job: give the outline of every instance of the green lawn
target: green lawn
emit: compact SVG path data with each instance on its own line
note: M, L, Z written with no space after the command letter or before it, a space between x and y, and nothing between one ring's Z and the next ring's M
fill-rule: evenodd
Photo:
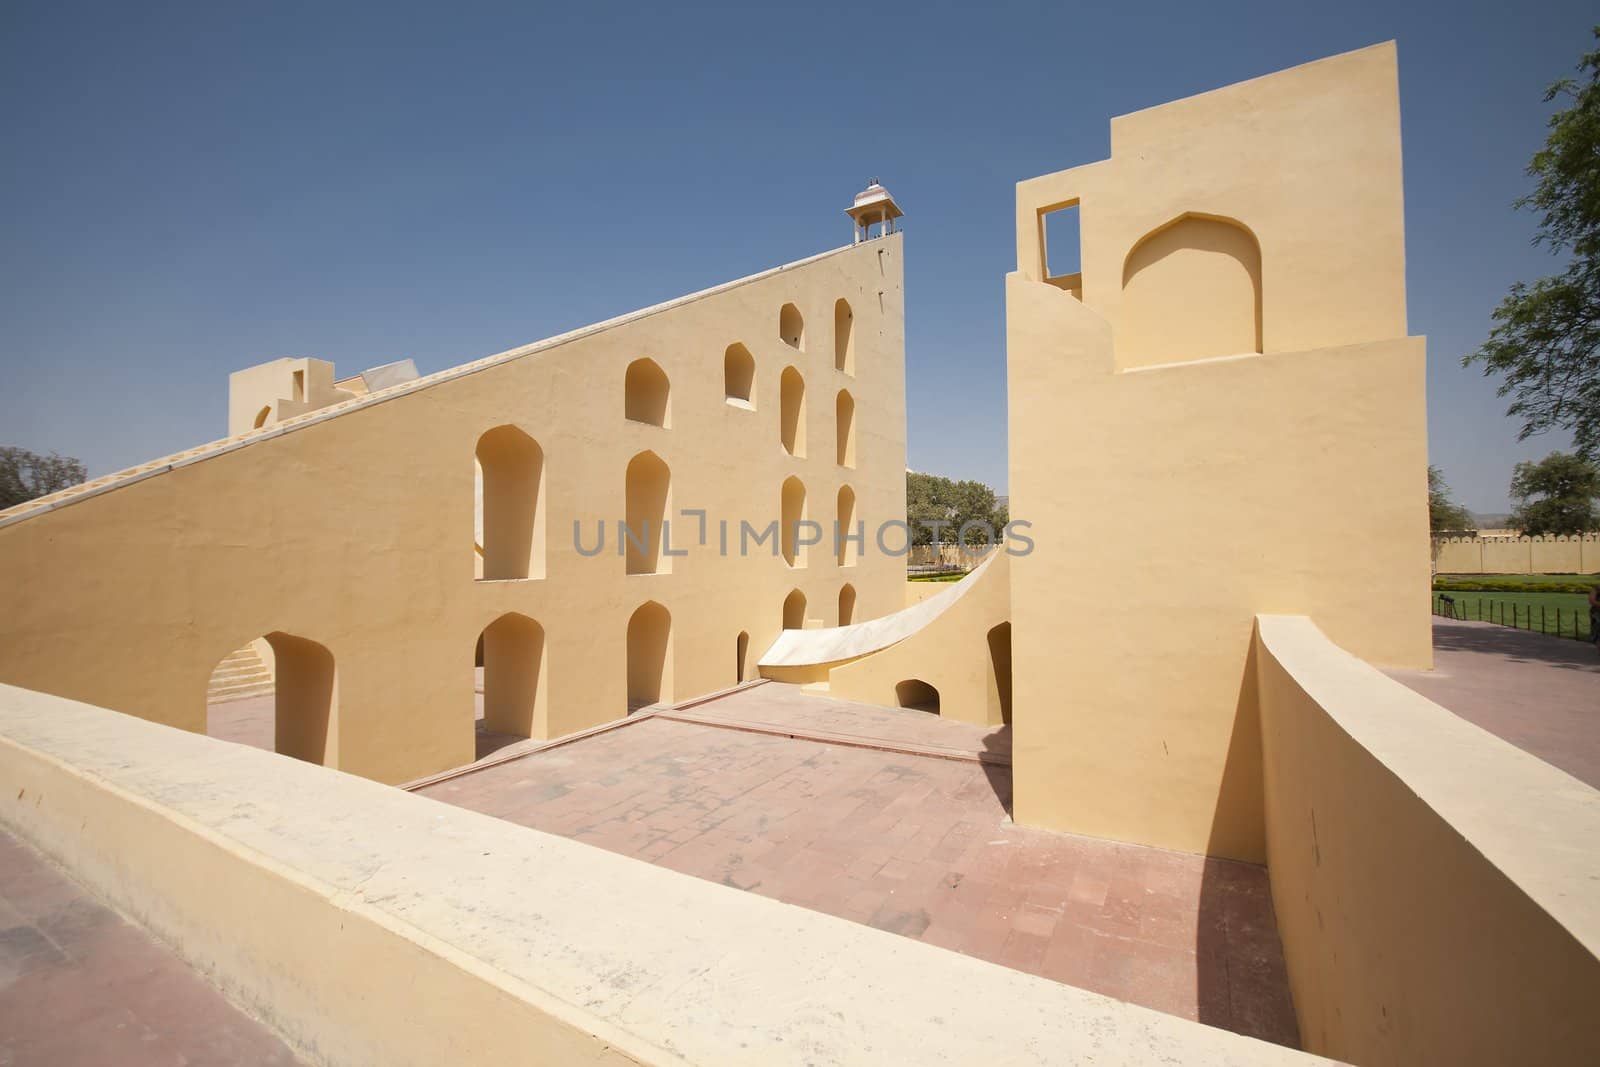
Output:
M1600 583L1600 575L1566 575L1488 574L1458 575L1440 574L1434 577L1433 586L1436 591L1529 592L1557 589L1561 591L1585 594L1590 587Z
M1457 618L1502 622L1509 626L1514 623L1520 628L1573 637L1575 632L1586 638L1589 634L1588 603L1585 594L1560 592L1442 592L1433 592L1433 608L1436 614L1449 614L1439 598L1446 595L1454 599L1453 615Z

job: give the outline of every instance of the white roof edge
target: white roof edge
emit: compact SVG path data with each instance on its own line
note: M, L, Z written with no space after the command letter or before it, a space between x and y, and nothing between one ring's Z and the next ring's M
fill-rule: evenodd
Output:
M0 529L137 482L331 419L362 407L380 403L518 359L794 269L861 247L857 245L845 245L576 329L463 364L302 415L280 424L206 444L91 480L92 488L74 487L21 504L7 512L0 512Z

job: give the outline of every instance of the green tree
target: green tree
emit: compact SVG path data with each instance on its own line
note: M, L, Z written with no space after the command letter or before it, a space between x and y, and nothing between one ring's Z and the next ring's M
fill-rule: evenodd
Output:
M968 522L988 523L989 531L975 526L967 531L966 540L969 544L982 544L990 535L997 541L1008 519L1006 509L998 505L995 491L984 483L968 480L958 482L939 476L914 472L907 472L907 520L912 528L912 544L927 545L933 543L935 531L933 524L942 524L937 527L938 541L952 544L959 535L961 527Z
M1428 469L1430 528L1433 533L1475 530L1476 522L1466 508L1455 502L1439 467L1430 465Z
M1541 216L1534 242L1570 259L1564 271L1528 285L1518 281L1493 313L1494 325L1485 344L1462 360L1465 366L1480 362L1486 375L1501 375L1500 396L1513 396L1507 414L1522 419L1521 440L1554 428L1571 430L1578 453L1591 460L1600 459L1600 52L1600 48L1585 54L1577 67L1583 77L1561 79L1547 89L1546 102L1565 98L1571 104L1551 117L1546 145L1532 157L1527 173L1537 181L1533 192L1515 202L1515 207L1531 209Z
M82 483L86 478L86 468L79 460L52 452L46 457L21 448L0 445L0 510Z
M1516 502L1511 518L1511 524L1526 536L1573 534L1600 530L1600 514L1596 508L1596 498L1600 496L1600 468L1579 456L1570 453L1554 452L1541 461L1517 463L1511 485L1511 494Z

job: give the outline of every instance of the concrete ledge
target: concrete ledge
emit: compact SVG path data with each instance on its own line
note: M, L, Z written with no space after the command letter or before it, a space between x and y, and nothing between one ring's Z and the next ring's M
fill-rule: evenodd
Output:
M316 1063L918 1063L1301 1063L1310 1057L549 836L340 773L39 693L0 685L0 819L157 935Z
M1258 616L1254 654L1260 697L1269 875L1302 1037L1308 1048L1357 1063L1598 1063L1600 1057L1600 842L1600 793L1415 693L1333 644L1305 617Z

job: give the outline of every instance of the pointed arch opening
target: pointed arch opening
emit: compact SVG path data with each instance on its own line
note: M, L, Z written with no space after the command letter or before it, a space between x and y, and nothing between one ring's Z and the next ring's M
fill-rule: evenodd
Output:
M222 657L208 682L206 732L211 737L278 752L311 763L337 767L338 695L336 661L330 650L316 641L274 630Z
M804 321L800 311L794 303L785 303L780 310L779 323L779 335L784 343L797 350L804 351Z
M478 440L475 452L475 548L475 571L483 580L512 580L545 577L545 555L543 451L534 439L515 426L503 425L485 432Z
M782 555L789 566L797 568L806 566L807 547L801 535L802 525L806 520L806 488L799 478L791 476L783 482L781 492L781 514L780 541Z
M626 574L648 574L671 573L671 557L663 552L666 524L670 508L670 469L658 455L648 450L636 454L627 466L625 480L625 520L618 532L619 547L625 546Z
M754 357L743 343L734 343L726 348L724 363L725 391L725 401L733 406L754 410L756 405L754 388L756 369Z
M806 615L807 600L804 594L800 589L796 588L789 593L784 602L782 612L782 629L803 629Z
M481 673L482 713L478 748L480 757L496 747L511 740L544 736L547 718L544 680L546 649L544 628L536 621L520 613L510 612L497 618L482 630L478 640Z
M839 488L836 504L836 521L834 531L836 561L839 567L850 567L856 564L858 550L860 546L857 540L858 533L864 541L864 530L859 531L855 529L856 523L855 518L856 498L852 488L847 485Z
M792 456L804 458L806 452L805 413L805 385L803 377L794 366L785 367L780 377L780 436L785 451Z
M895 688L897 702L900 707L935 714L940 713L940 699L938 690L930 684L919 679L909 679L898 682Z
M665 607L654 601L648 601L639 607L630 618L627 629L627 696L629 713L659 702L671 702L673 689L671 615Z
M1012 722L1012 681L1011 624L1007 622L996 625L988 631L987 640L990 656L991 676L1001 722L1008 725Z
M852 625L857 596L855 588L852 584L846 583L841 587L838 597L838 626Z
M670 381L664 370L653 359L641 358L630 363L625 374L625 417L630 421L666 428L670 428Z
M853 311L850 304L842 298L835 302L834 315L835 368L848 375L855 376L855 364Z
M1145 366L1262 352L1261 253L1255 234L1235 219L1188 212L1155 229L1135 243L1124 261L1122 300L1113 341L1119 367Z
M847 390L839 390L836 399L836 464L846 468L854 468L856 464L855 403L852 394Z

